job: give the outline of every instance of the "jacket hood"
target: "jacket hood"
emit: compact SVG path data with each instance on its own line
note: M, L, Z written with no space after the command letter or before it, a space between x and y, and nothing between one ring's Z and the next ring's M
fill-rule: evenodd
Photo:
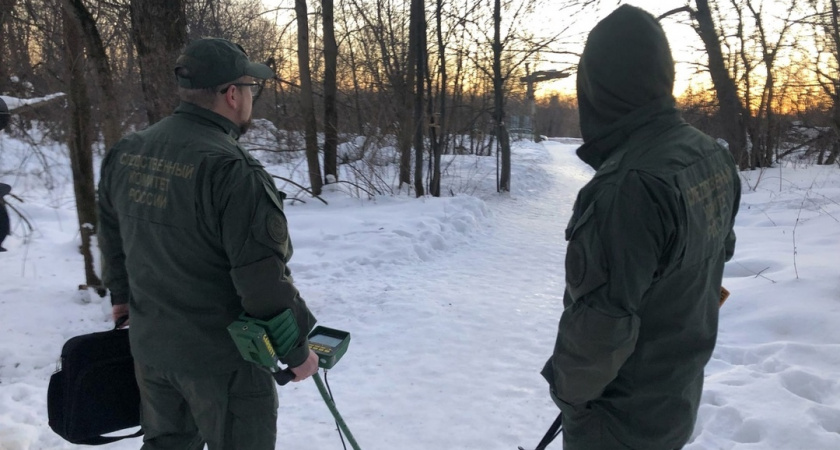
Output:
M665 33L655 18L644 10L624 4L597 24L590 33L578 66L577 91L581 131L585 144L611 131L616 122L637 110L656 102L673 101L672 93L674 82L674 63Z

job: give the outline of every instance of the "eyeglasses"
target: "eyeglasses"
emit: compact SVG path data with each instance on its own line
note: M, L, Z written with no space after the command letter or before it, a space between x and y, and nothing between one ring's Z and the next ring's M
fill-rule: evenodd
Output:
M257 96L261 91L263 84L254 82L252 83L232 83L227 86L223 89L218 92L221 93L226 93L231 86L235 86L239 87L248 86L253 96Z

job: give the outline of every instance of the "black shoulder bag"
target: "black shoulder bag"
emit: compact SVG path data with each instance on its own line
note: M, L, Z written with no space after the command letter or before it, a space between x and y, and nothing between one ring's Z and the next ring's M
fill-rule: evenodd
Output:
M130 351L128 329L118 329L128 316L119 319L113 330L77 336L70 339L63 345L59 369L51 376L48 388L48 416L51 429L66 440L74 444L99 445L143 435L143 429L131 434L119 436L102 436L123 429L139 426L140 422L140 399L134 371L134 362Z

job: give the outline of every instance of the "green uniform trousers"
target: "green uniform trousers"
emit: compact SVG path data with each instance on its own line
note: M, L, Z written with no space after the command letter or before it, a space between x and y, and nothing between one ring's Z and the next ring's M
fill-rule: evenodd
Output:
M275 383L271 375L252 364L244 364L234 372L219 374L197 374L159 370L149 366L135 363L135 371L141 399L141 423L144 433L143 450L171 450L201 449L207 444L209 450L275 450L278 401Z

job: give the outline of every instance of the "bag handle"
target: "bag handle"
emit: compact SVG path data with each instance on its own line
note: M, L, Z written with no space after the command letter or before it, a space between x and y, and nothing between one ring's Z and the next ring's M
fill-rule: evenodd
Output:
M118 329L129 320L129 315L127 314L122 316L121 316L117 319L115 323L114 330Z

